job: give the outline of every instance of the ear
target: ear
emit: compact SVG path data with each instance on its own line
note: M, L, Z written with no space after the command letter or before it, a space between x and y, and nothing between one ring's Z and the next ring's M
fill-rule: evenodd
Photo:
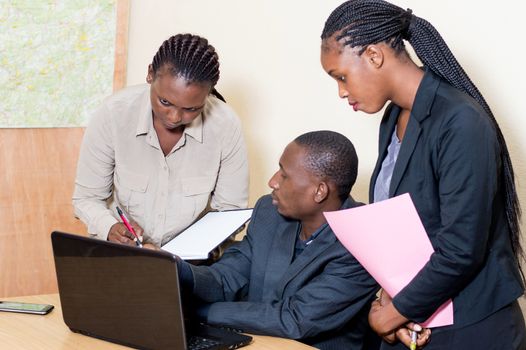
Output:
M384 53L382 49L379 45L371 44L373 45L368 45L362 55L370 65L374 68L378 68L382 67L385 58Z
M152 65L151 64L148 66L148 70L146 80L147 83L150 84L153 82L155 73L154 73Z
M317 204L322 202L328 197L329 193L329 187L327 183L323 181L318 184L316 191L314 195L314 200Z

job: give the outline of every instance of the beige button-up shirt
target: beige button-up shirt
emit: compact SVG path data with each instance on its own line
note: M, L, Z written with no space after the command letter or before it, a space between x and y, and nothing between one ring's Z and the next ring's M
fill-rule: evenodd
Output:
M112 225L119 221L115 208L116 204L143 228L146 240L158 245L164 244L192 223L209 205L212 209L221 210L247 207L248 196L248 169L247 154L239 118L229 106L213 96L208 97L202 113L190 124L186 126L183 136L167 156L163 154L153 124L152 111L148 83L127 88L109 97L95 112L86 129L79 156L73 200L75 215L87 225L89 234L105 240Z

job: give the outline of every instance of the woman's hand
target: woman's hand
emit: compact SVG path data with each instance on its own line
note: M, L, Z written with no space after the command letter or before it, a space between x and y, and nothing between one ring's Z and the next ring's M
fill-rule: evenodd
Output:
M398 329L395 334L397 339L410 349L414 350L417 349L421 349L429 342L431 334L431 330L428 328L423 328L419 325L412 322L409 322L404 326ZM413 331L417 333L416 344L415 342L416 347L411 348L412 339L412 335Z
M394 343L400 341L409 348L411 347L411 336L413 331L417 331L416 349L422 348L430 341L431 329L424 329L419 325L412 322L407 322L407 319L398 312L392 303L392 298L383 290L381 290L379 298L373 302L369 315L369 322L372 329L384 339L388 343Z
M380 298L374 301L373 301L369 314L369 323L372 329L383 338L384 341L391 344L395 342L396 342L396 329L390 332L384 334L380 334L379 331L379 326L375 325L379 322L376 321L377 317L377 313L380 312L380 311L383 306L381 302L381 296Z
M136 245L135 241L136 239L132 232L129 231L123 223L118 222L111 226L108 236L108 241L120 243L134 246ZM136 222L132 221L131 220L130 224L141 241L144 231Z
M161 250L161 248L157 246L152 243L144 243L143 246L143 248L145 248L153 250ZM178 257L177 257L177 258L181 259Z
M391 297L383 290L381 290L379 298L373 302L369 315L369 323L373 330L382 337L395 332L398 328L408 322L409 320L399 313L393 305Z

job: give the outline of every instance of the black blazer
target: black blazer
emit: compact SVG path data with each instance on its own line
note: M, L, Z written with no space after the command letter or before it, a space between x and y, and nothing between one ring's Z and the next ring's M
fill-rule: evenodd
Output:
M210 305L205 319L209 323L238 328L250 333L277 336L296 339L321 349L343 349L356 350L373 348L364 344L369 330L367 318L371 302L379 288L376 282L338 240L328 225L319 234L304 250L300 255L293 260L294 248L300 221L287 219L279 214L268 194L257 202L244 239L227 249L221 259L211 266L191 266L194 278L194 294ZM344 209L359 205L350 198L344 203Z
M426 320L446 299L453 298L455 328L477 322L518 298L523 292L523 286L512 251L504 206L504 189L500 149L494 128L485 112L475 100L442 80L427 69L418 90L409 121L392 176L389 193L390 197L409 192L435 251L430 260L414 279L393 300L395 307L407 318L419 322ZM380 126L379 145L379 157L371 180L370 201L373 202L374 186L394 130L400 110L397 105L390 105L385 113Z

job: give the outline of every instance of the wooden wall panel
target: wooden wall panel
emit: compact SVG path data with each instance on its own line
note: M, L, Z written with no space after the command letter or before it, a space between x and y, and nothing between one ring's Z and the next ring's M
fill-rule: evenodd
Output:
M50 238L50 233L54 230L86 234L86 228L79 220L74 218L71 202L79 150L84 128L53 128L51 129L0 129L0 166L2 170L0 181L0 297L28 295L57 292L57 287Z
M56 230L87 235L86 226L74 217L71 199L76 171L76 165L84 128L51 128L49 129L0 129L0 168L2 172L0 176L0 297L56 293L57 285L49 233ZM117 13L113 91L126 86L126 70L130 0L117 0Z

